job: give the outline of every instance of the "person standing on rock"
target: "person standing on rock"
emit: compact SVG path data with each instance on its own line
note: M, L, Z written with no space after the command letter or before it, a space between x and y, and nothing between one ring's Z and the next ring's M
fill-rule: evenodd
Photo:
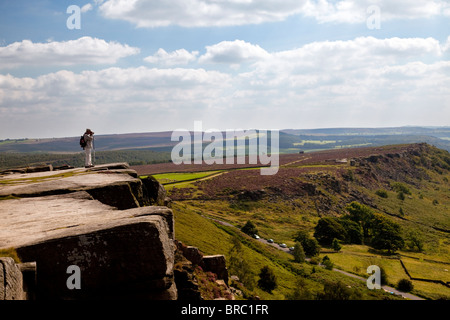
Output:
M86 129L86 131L84 134L84 139L86 143L85 150L86 157L85 160L85 167L88 168L95 166L92 163L92 153L94 136L94 132L89 129Z

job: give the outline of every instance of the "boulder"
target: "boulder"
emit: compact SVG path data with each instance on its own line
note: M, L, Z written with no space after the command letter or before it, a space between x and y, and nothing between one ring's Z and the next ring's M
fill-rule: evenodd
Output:
M200 265L203 269L203 270L212 272L216 274L218 279L220 279L224 280L227 285L228 283L228 271L226 267L225 255L212 255L210 256L204 256Z
M147 204L152 205L159 205L161 206L167 204L167 200L166 191L164 187L152 176L148 176L148 177L142 179L144 195L144 199L148 199L149 203Z
M37 266L36 295L38 299L129 299L133 298L154 299L175 299L173 272L174 254L173 240L169 237L167 221L159 215L136 217L131 218L125 215L123 219L101 219L96 223L91 223L61 230L46 238L15 248L22 262L35 261ZM81 285L79 290L68 288L67 281L70 276L68 269L71 265L80 268L79 276Z

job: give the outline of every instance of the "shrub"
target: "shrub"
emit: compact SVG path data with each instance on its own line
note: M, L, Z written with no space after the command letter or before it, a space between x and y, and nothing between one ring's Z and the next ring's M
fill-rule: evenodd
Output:
M337 282L326 281L324 285L324 287L323 292L318 294L317 296L318 300L350 300L352 295L352 291L346 285L339 281Z
M391 185L391 186L394 191L398 192L402 192L402 193L410 195L411 193L410 189L405 185L399 182L396 182Z
M334 238L332 243L332 247L334 251L338 252L340 251L342 247L339 242L338 239Z
M413 290L413 286L412 282L408 279L400 279L397 285L397 289L404 292L409 292Z
M277 284L275 275L273 271L268 266L264 266L261 270L259 275L258 286L263 290L269 293L270 293L276 288Z
M294 258L294 261L297 262L301 263L305 261L305 253L303 247L300 242L297 241L294 246L293 254Z
M388 194L386 190L379 189L381 190L378 190L374 193L377 195L383 198L388 198Z
M252 236L258 233L258 231L256 227L251 221L247 221L247 222L240 230L248 235Z
M332 270L334 265L328 256L324 256L323 261L322 259L322 264L324 265L327 270Z
M403 201L404 199L405 201L405 197L404 192L400 191L397 193L397 197L398 199Z

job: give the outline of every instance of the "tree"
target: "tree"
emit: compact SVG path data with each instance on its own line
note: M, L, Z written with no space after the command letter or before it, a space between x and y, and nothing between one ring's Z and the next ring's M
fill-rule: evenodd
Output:
M258 233L258 231L255 225L249 220L241 229L241 231L251 236L252 236Z
M424 247L423 240L423 239L417 231L413 231L408 234L408 236L407 243L408 247L412 250L417 247L417 249L419 252L423 251L423 245Z
M409 279L401 279L397 284L397 289L404 292L408 292L412 291L414 287L412 283Z
M363 234L361 224L352 220L347 216L343 216L339 221L346 231L346 235L345 242L351 244L362 244L363 242Z
M360 224L362 228L364 238L368 238L369 236L369 228L370 222L373 216L372 210L370 208L355 201L349 204L346 208L350 215L350 219Z
M371 224L372 233L371 246L376 249L383 249L388 250L388 253L392 253L399 249L403 248L405 243L401 235L400 225L394 222L389 219L384 217L380 214L375 214Z
M315 228L314 236L318 241L322 245L331 246L333 239L337 239L344 240L346 237L346 231L344 227L340 224L338 219L334 217L322 217L318 222Z
M332 270L334 265L328 256L324 256L322 260L322 264L324 265L327 270Z
M293 254L294 258L294 261L297 262L301 263L305 261L305 253L303 247L300 242L297 241L294 246Z
M334 238L332 243L332 247L334 251L338 252L340 251L342 247L339 242L336 238Z
M318 255L320 252L320 246L318 242L315 238L311 238L305 231L299 231L295 239L294 240L299 242L302 246L306 255L306 256L310 256L310 257Z
M263 290L269 293L271 293L276 287L277 286L276 277L273 271L268 266L264 266L260 271L259 275L258 286Z

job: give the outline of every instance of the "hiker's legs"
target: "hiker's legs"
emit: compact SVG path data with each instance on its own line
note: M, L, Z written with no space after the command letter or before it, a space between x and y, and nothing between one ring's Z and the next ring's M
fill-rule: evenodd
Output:
M86 167L91 166L92 166L92 160L91 153L92 149L90 148L86 148L85 151L86 152L85 165Z

